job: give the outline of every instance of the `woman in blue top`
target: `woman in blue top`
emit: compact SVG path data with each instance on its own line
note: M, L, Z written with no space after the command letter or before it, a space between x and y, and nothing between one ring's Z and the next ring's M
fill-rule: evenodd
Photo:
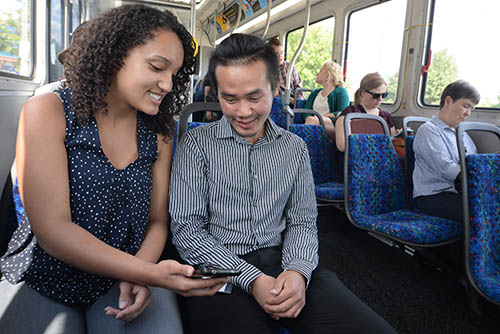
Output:
M191 36L172 14L140 5L118 7L87 23L65 54L65 88L30 99L25 105L20 115L16 155L18 188L14 191L19 225L1 262L1 270L7 280L0 282L0 327L7 333L158 333L178 333L183 331L173 291L186 295L210 295L215 293L228 279L195 280L191 278L195 268L170 260L157 262L166 243L168 218L167 202L172 154L173 115L187 99L185 95L194 66L196 46Z
M337 114L346 108L349 104L349 98L347 90L343 87L344 85L341 68L338 64L330 60L325 62L316 76L316 82L320 84L323 88L314 90L309 96L307 100L304 108L308 109L312 109L320 113L323 117L327 134L332 141L335 140L335 118ZM307 116L304 124L315 125L319 125L319 119L315 116Z

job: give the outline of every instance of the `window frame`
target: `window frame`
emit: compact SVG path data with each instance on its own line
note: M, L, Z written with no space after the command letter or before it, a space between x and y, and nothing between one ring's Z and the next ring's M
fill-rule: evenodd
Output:
M427 20L427 26L425 47L423 49L424 54L422 67L423 66L429 63L429 55L432 50L432 38L434 23L434 19L436 0L430 0L429 5L429 14ZM417 101L418 105L424 108L439 108L439 104L429 104L425 102L426 84L427 86L428 74L429 72L424 73L426 74L421 75L420 86L418 90L418 96ZM482 107L475 107L474 110L483 112L499 114L500 108Z
M11 72L1 71L0 69L0 77L14 78L19 79L25 81L33 81L35 75L36 57L36 44L35 27L37 23L36 18L36 0L27 0L30 4L30 39L29 41L31 46L29 54L30 58L30 63L29 74L27 75L16 74Z
M333 14L331 15L320 18L317 20L309 23L309 27L310 27L315 24L332 18L334 19L333 32L331 38L332 36L331 42L332 40L332 47L330 50L330 57L327 59L331 60L333 59L335 43L335 29L337 17ZM286 31L284 41L284 45L282 40L282 42L284 51L284 60L287 61L288 42L288 38L289 34L297 31L304 28L303 24L294 29ZM299 72L300 73L299 69L297 69Z
M346 21L346 26L344 34L344 45L343 63L342 65L344 78L343 78L346 83L347 65L349 46L349 40L351 24L351 16L356 13L369 8L376 6L381 5L392 0L381 0L380 2L374 3L358 8L352 10L347 14ZM394 108L397 108L400 103L400 99L401 97L399 93L400 89L400 85L402 81L401 75L404 70L404 57L405 43L408 37L404 32L403 37L401 41L401 53L399 65L398 83L397 84L394 99L394 103L388 103L382 102L380 105L390 107L383 110L387 111ZM408 11L408 4L411 0L406 0L405 22L402 28L405 28L407 19Z
M285 33L285 37L284 42L285 42L284 47L284 59L286 60L288 48L288 38L289 34L304 28L304 25L301 25L295 28L296 29L289 30ZM324 17L317 20L309 23L309 27L324 20L332 18L336 19L335 15L330 15L325 17ZM335 24L334 26L334 30L332 36L332 42L331 57L329 58L333 58L334 36L335 38Z

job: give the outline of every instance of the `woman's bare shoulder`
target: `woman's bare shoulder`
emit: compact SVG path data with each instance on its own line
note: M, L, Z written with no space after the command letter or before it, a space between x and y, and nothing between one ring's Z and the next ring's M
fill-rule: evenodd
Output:
M39 130L50 131L48 130L55 131L60 130L64 131L66 126L63 106L59 96L55 93L48 93L30 98L22 108L20 122L34 131Z

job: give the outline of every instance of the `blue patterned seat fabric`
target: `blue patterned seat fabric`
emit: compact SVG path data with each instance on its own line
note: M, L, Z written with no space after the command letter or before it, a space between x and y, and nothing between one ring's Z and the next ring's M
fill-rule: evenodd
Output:
M473 154L466 157L467 169L469 197L470 231L470 255L472 275L478 286L482 292L498 303L500 303L500 154Z
M330 201L344 201L344 187L343 183L337 181L337 173L335 169L335 152L328 138L325 130L322 126L298 124L291 124L290 131L296 134L304 140L307 146L309 152L312 170L315 186L315 194L318 199Z
M295 108L304 108L305 104L307 100L305 99L297 99L296 101Z
M278 96L277 96L273 98L272 108L270 114L270 118L279 126L285 129L287 128L287 116L282 99Z
M407 210L404 203L404 191L402 170L395 151L389 137L381 134L356 134L349 137L348 172L348 180L349 198L348 209L355 224L367 229L372 230L403 241L418 244L428 244L439 243L457 238L463 233L463 227L460 223Z
M186 131L189 131L190 130L206 124L208 123L200 122L188 122L187 126Z

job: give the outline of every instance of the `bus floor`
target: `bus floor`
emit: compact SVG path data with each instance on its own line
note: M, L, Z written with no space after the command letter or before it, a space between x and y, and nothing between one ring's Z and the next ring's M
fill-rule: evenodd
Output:
M331 206L320 206L318 217L320 267L336 272L341 281L362 300L386 320L400 333L408 334L417 333L435 334L454 333L500 333L500 308L483 300L483 315L479 316L474 313L468 303L464 285L430 266L423 264L412 257L373 238L364 231L353 226L344 214Z

